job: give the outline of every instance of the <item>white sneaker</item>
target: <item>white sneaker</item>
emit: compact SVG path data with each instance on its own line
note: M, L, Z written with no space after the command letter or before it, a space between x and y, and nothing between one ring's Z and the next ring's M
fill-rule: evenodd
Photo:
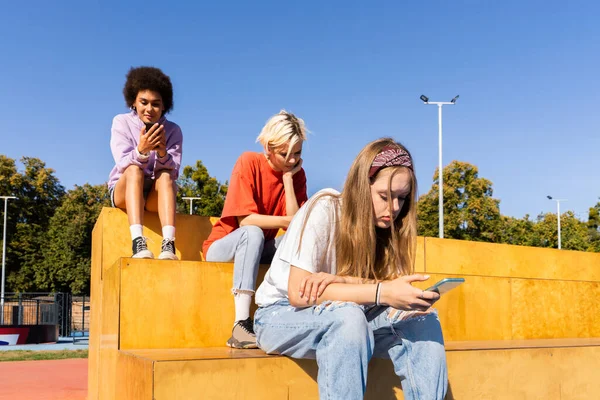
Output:
M162 242L160 256L159 254L158 259L163 260L178 260L178 258L175 253L175 245L174 243L175 239L173 238L165 238Z
M132 242L132 249L133 253L132 258L145 259L153 259L154 257L153 253L149 250L148 250L146 242L146 238L142 236L135 238Z

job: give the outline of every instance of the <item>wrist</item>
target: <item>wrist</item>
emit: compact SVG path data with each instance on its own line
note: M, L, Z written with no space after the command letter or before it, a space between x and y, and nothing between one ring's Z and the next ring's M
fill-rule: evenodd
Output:
M136 147L135 150L137 155L139 159L143 159L144 160L148 158L149 157L149 153L144 153L140 151L138 147Z
M387 306L389 305L388 298L388 294L389 286L388 288L389 283L383 281L378 283L379 287L379 305L383 305Z

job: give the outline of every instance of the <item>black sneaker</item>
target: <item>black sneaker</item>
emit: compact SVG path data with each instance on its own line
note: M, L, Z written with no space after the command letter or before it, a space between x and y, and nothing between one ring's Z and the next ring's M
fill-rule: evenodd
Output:
M162 242L160 256L159 254L158 259L165 260L178 260L178 259L175 253L175 245L174 243L175 239L173 238L165 238Z
M148 250L146 242L146 238L142 236L135 238L132 242L132 251L133 253L132 258L147 259L153 259L154 257L153 253L149 250Z
M232 348L245 349L252 349L257 348L256 336L253 330L253 322L250 317L245 320L237 321L233 328L231 338L227 341L226 345Z

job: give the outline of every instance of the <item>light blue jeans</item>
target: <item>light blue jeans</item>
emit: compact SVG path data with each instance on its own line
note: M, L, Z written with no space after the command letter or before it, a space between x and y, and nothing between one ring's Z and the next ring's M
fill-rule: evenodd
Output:
M369 309L350 302L325 302L320 305L301 309L290 306L288 301L284 300L272 305L259 308L256 313L254 327L259 347L269 354L280 354L295 358L317 359L318 368L318 382L320 398L330 400L336 399L345 400L363 399L366 388L368 364L372 356L391 359L396 374L400 379L405 399L444 399L447 389L447 370L443 338L437 312L401 321L388 316L389 310L380 308L380 315L371 315Z
M206 255L206 261L213 262L234 262L234 278L232 291L235 292L240 290L254 292L255 290L259 264L270 264L276 251L278 245L282 237L266 241L262 229L256 226L243 226L211 244Z

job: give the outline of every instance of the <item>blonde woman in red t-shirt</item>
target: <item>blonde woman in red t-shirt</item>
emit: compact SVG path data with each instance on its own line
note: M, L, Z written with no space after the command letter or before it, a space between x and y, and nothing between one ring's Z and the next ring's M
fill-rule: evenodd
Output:
M276 238L278 230L287 228L293 216L307 200L306 178L301 156L303 143L306 139L306 128L303 120L283 110L268 120L256 140L264 147L264 153L246 152L241 155L234 166L221 218L213 227L210 235L203 245L203 252L207 261L214 262L234 262L234 279L232 291L234 295L235 311L235 319L231 338L227 341L227 345L234 348L257 348L250 307L255 288L259 264L263 263L270 264L281 237Z

